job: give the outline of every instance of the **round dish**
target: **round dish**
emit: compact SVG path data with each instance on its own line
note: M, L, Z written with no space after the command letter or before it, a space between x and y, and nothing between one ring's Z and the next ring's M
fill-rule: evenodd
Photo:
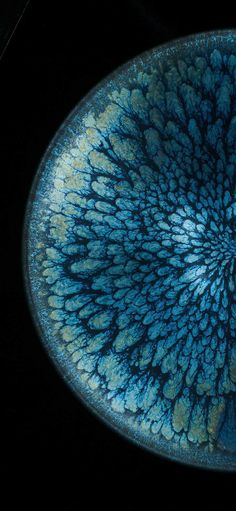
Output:
M235 273L236 239L235 233L236 205L236 31L229 30L190 36L151 50L130 61L105 79L80 102L58 131L40 164L28 202L24 233L24 260L27 291L33 316L43 342L61 374L81 399L108 424L131 440L156 453L191 465L228 470L236 470L236 280Z

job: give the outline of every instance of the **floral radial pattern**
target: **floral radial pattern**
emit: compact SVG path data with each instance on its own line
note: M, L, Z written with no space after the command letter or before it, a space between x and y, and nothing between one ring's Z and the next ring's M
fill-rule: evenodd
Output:
M115 75L74 112L55 140L42 166L41 177L38 182L31 220L31 286L43 330L51 328L50 343L60 346L60 361L65 355L74 369L75 385L98 412L122 430L126 422L127 434L155 450L190 461L193 455L207 464L207 457L234 455L236 451L236 279L235 275L236 239L235 230L236 208L236 57L232 49L235 40L227 33L220 36L188 40L171 49L154 50L152 54L128 65Z

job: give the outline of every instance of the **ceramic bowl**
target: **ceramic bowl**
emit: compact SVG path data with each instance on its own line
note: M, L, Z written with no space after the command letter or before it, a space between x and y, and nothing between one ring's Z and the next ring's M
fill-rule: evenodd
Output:
M235 268L236 246L236 31L228 30L194 35L153 49L130 61L107 77L80 102L59 129L41 161L28 202L24 234L24 259L27 290L33 316L43 342L62 375L74 391L101 419L134 442L156 453L191 465L228 470L236 470L236 279Z

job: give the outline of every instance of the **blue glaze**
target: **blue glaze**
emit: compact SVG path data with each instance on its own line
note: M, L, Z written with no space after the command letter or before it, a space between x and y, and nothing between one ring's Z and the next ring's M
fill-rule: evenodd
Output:
M236 470L236 284L235 267L236 245L235 227L236 211L236 32L226 31L193 36L150 51L131 61L105 80L78 105L54 138L41 163L32 191L26 216L26 277L33 314L45 344L64 377L83 400L109 424L131 439L155 452L186 463L219 469Z

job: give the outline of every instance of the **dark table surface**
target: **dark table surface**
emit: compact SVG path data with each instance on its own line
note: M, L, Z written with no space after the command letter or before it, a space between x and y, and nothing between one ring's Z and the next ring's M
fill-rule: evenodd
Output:
M94 3L89 0L82 3L76 2L30 2L4 54L1 64L1 99L2 155L5 160L1 166L2 238L2 252L5 257L2 270L4 312L2 316L1 373L3 377L1 411L2 432L1 472L8 481L46 481L58 483L57 490L77 482L76 493L88 482L93 485L96 481L103 487L123 488L128 485L134 489L145 488L148 493L167 490L169 499L173 491L181 499L183 488L187 486L196 494L207 488L213 493L226 495L233 486L235 479L233 475L190 468L161 458L136 447L103 424L80 403L63 382L43 349L35 331L25 299L20 256L23 218L28 193L39 161L56 130L70 111L89 89L119 65L143 51L174 38L205 30L236 27L236 17L227 5L206 15L195 3L184 8L160 5L157 1L132 0Z

